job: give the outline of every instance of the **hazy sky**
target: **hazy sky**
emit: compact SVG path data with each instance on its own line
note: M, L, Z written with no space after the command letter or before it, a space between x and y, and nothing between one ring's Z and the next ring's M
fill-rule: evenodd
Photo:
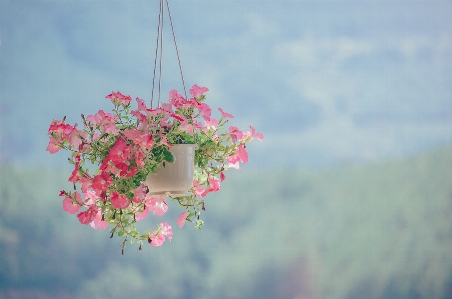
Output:
M173 0L170 5L187 86L197 84L209 87L208 100L213 107L220 107L236 116L232 123L246 129L250 123L266 135L264 141L249 145L251 167L303 166L351 160L371 160L408 154L438 145L452 143L452 1L257 1ZM56 1L0 1L0 158L38 164L64 161L63 154L56 158L45 152L48 141L46 133L52 119L60 119L66 115L69 123L80 123L80 114L94 114L100 109L109 109L110 105L104 97L114 90L150 101L159 1ZM165 100L170 89L182 87L167 16L165 14L163 82Z

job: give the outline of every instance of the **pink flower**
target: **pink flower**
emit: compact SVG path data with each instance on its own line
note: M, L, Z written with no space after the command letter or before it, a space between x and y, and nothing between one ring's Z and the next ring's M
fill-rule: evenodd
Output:
M254 127L252 126L250 126L251 132L251 137L259 139L261 142L264 137L264 135L262 133L256 132Z
M106 96L106 98L111 100L115 106L123 105L124 106L130 104L131 100L132 100L130 96L126 96L122 94L118 91L119 92L112 92L112 94Z
M178 122L184 122L188 120L183 117L175 113L171 113L170 115L176 120L180 121Z
M79 220L80 223L84 224L88 224L92 222L95 218L98 212L98 210L97 206L93 205L89 208L89 209L85 211L78 214L77 216Z
M218 108L218 109L222 115L221 117L226 119L227 118L233 118L233 115L230 114L223 111L222 108Z
M60 148L59 144L66 142L70 143L72 147L73 146L77 147L81 142L79 136L79 132L76 128L77 124L73 126L64 123L60 120L53 120L48 130L48 134L50 138L49 144L46 150L52 154L58 152Z
M88 176L87 178L86 176L81 178L79 183L82 185L81 188L82 192L86 194L86 193L88 190L92 185L92 181L94 181Z
M108 227L109 223L105 221L102 220L102 214L101 210L99 210L94 219L90 224L94 229L104 230Z
M238 128L234 126L230 126L229 129L229 133L233 142L237 142L237 140L241 140L243 136L243 132L238 129Z
M75 192L73 196L74 196L74 199L70 198L65 198L62 203L63 203L63 210L70 214L74 214L78 212L80 209L82 205L81 196L79 192ZM79 203L74 203L74 201L74 200L77 201Z
M89 115L85 117L86 122L88 126L95 127L93 128L97 127L102 120L102 118L100 114L99 113L100 111L94 115Z
M90 206L94 204L98 199L99 198L96 193L92 190L87 190L84 192L85 198L85 206Z
M144 212L137 212L135 215L135 220L138 221L142 220L146 218L147 218L149 210L149 208L147 205L144 210L142 211Z
M145 165L145 161L146 155L142 150L138 150L134 153L133 157L138 167L143 167Z
M205 120L209 120L211 116L211 108L205 103L200 103L197 107L199 112Z
M167 139L165 135L161 134L160 137L161 135L161 144L168 146L169 148L173 148L172 147L169 143L168 145Z
M147 196L146 199L146 206L149 207L149 210L152 211L155 215L162 216L167 212L168 208L167 204L164 201L166 197L157 197Z
M226 158L229 163L229 167L240 169L236 163L237 163L240 161L244 164L246 164L248 161L248 154L243 144L240 144L240 145L232 156Z
M218 127L218 120L214 119L215 118L211 118L207 120L205 120L205 124L207 128L210 128L211 127L215 129L216 127L217 125Z
M133 115L137 118L140 123L146 123L147 119L145 115L141 113L137 110L132 110L131 113Z
M239 148L237 150L237 154L240 159L244 165L245 164L248 162L248 154L243 144L240 144Z
M147 108L144 101L141 99L137 97L136 100L136 101L138 105L138 106L137 110L139 111L141 110L146 111L147 109Z
M110 198L112 207L116 209L123 209L127 208L130 204L130 200L124 195L117 192L113 192Z
M154 231L150 233L149 238L151 239L151 243L149 243L153 246L160 246L164 243L165 239L165 235L171 242L172 238L172 229L170 225L167 225L169 224L165 222L159 224L159 229Z
M151 243L149 243L153 246L160 246L164 243L165 239L165 236L163 235L152 235L158 233L158 231L155 231L150 233Z
M159 224L160 228L161 226L161 234L165 235L171 242L172 238L172 228L167 222L164 222Z
M223 171L221 172L220 173L220 180L221 182L225 180L226 178L226 177Z
M132 146L127 146L127 145L123 137L118 137L115 142L114 146L110 150L109 154L104 158L100 167L101 170L105 171L107 170L114 174L118 175L118 173L115 169L119 170L119 176L125 176L130 177L134 175L137 171L137 169L129 168L129 157L131 150ZM111 167L111 161L114 167Z
M239 157L236 152L233 156L227 157L227 160L228 162L233 164L238 162L240 161L240 157Z
M119 160L120 161L127 160L130 150L124 138L120 137L118 138L117 138L114 145L110 150L109 155L114 162Z
M182 123L180 127L181 131L183 131L191 135L193 135L193 130L194 126L193 125L188 123L189 122L186 122Z
M231 162L229 162L228 167L229 168L234 168L238 170L239 170L241 169L239 163L239 161L233 163Z
M76 128L77 124L74 127L74 128L68 136L68 140L72 147L78 149L82 142L81 136L85 135L86 137L86 133L82 131L77 130Z
M133 167L129 167L127 172L125 176L128 178L132 177L133 176L139 171L138 168Z
M53 120L48 130L48 134L51 135L56 135L57 140L60 142L67 141L69 134L75 129L76 123L74 127L68 124L66 124L59 120Z
M112 179L109 174L105 171L103 171L97 175L93 178L92 184L91 186L97 194L101 194L103 192L107 190L112 181Z
M116 121L118 120L116 116L110 113L106 113L102 110L100 110L94 115L90 115L86 117L87 125L95 128L99 128L102 131L109 134L116 134L119 132L116 128Z
M155 215L162 216L168 211L168 207L166 203L162 201L163 202L158 202L154 205L153 210L153 212Z
M50 135L50 139L47 149L46 147L46 151L47 151L51 154L57 153L61 148L58 144L57 146L57 141L52 137Z
M133 191L134 193L133 201L136 203L141 203L145 201L146 197L146 188L143 183L140 186Z
M169 94L169 101L174 107L179 108L184 106L184 105L188 103L188 101L174 89L175 90L171 90Z
M189 92L194 98L199 99L203 96L205 92L209 91L209 89L205 87L199 87L199 86L195 84L189 91Z
M82 177L80 174L80 159L81 161L80 155L76 155L78 156L75 156L75 160L76 160L74 169L69 179L68 180L69 182L73 182L74 183L78 181Z
M209 175L208 180L209 185L208 187L203 193L201 197L205 197L208 193L213 192L218 192L220 189L220 180L214 178L212 179Z
M184 226L187 220L188 219L186 219L189 214L188 210L181 213L181 214L176 221L177 225L181 228Z
M199 182L196 180L194 180L193 183L193 188L195 192L196 196L201 197L203 197L204 189L200 187Z

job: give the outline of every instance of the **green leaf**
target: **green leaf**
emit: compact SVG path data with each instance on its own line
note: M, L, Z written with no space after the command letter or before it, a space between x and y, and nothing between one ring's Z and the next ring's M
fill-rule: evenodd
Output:
M199 230L202 230L202 225L205 223L201 220L196 220L196 224L195 228Z
M175 157L174 156L169 150L165 150L163 153L164 157L164 160L168 162L173 163L175 161Z

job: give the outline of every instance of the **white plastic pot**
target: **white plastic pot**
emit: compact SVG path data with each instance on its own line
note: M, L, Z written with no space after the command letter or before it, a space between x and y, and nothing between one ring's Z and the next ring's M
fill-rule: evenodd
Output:
M194 157L197 146L196 144L180 144L176 145L173 145L170 150L175 158L173 163L165 162L165 166L160 167L157 171L157 173L150 173L144 183L149 189L149 195L158 196L165 196L170 195L174 197L187 195L192 186L194 173Z

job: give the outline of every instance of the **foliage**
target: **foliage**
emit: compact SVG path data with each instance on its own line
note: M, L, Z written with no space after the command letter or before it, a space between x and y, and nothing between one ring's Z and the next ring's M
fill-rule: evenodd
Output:
M220 182L226 178L224 171L230 168L240 169L239 163L247 163L248 159L246 144L255 138L262 140L263 135L250 126L251 132L243 132L233 126L225 127L232 115L219 108L221 115L219 121L211 116L211 109L204 101L207 88L194 85L190 91L192 98L188 100L174 90L170 92L169 103L155 109L146 107L145 102L137 97L138 109L131 110L131 97L114 92L106 97L111 100L114 106L112 113L101 111L83 118L83 130L77 129L77 124L73 125L66 124L65 119L52 121L48 132L50 139L47 151L54 154L62 149L68 150L72 153L69 162L75 166L69 180L75 186L73 191L62 190L59 195L63 197L63 209L70 214L76 214L81 224L89 224L96 229L105 229L111 224L111 238L114 234L125 239L122 243L123 250L129 237L131 243L137 241L141 250L143 241L147 241L154 246L161 246L166 237L172 240L172 228L167 222L161 222L155 231L146 230L144 234L137 230L135 223L147 217L149 212L162 216L167 210L166 196L152 194L146 178L167 163L175 162L171 148L178 144L196 144L194 177L193 184L187 196L170 195L171 199L177 201L186 211L179 216L177 223L181 228L187 220L196 222L196 228L201 229L200 213L204 206L204 198L208 193L220 191ZM80 184L80 190L76 189L76 184ZM83 206L84 211L78 213Z

